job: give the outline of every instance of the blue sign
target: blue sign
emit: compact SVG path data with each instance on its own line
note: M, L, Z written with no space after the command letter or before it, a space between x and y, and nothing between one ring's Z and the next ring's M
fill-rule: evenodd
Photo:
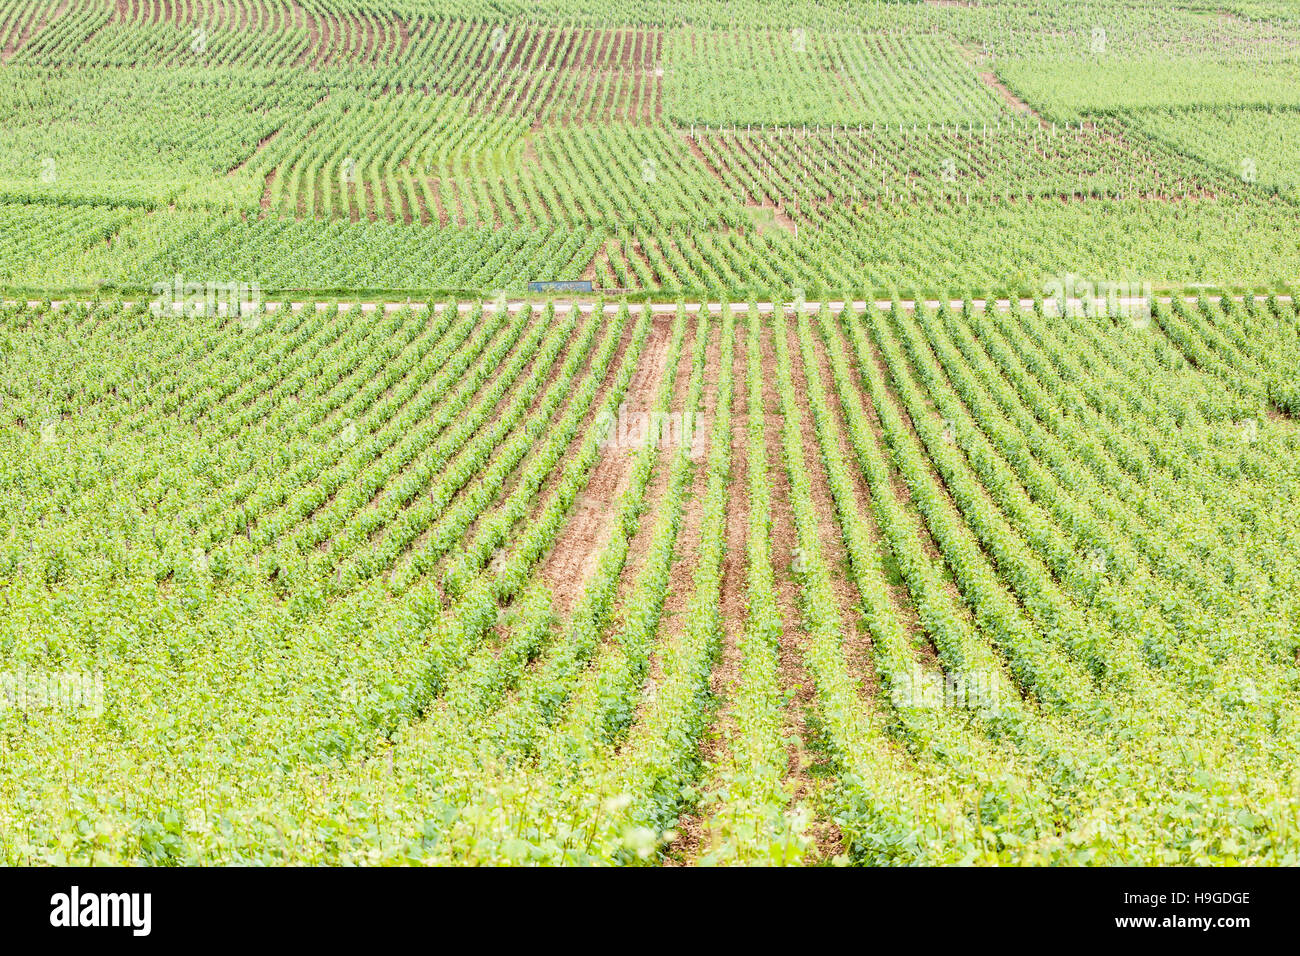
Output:
M580 281L534 281L529 283L529 292L574 292L589 293L593 292L593 282L585 279Z

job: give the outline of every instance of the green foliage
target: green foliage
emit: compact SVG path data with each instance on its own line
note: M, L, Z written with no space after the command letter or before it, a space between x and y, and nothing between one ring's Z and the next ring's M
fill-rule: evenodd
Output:
M0 18L0 378L0 864L1297 864L1297 673L1300 609L1300 387L1296 275L1296 16L1274 0L1197 4L992 0L977 5L730 0L452 0L221 0L179 4L4 1ZM516 302L530 280L581 277L640 302ZM170 303L166 288L243 282L256 303ZM1079 291L1133 282L1124 298Z

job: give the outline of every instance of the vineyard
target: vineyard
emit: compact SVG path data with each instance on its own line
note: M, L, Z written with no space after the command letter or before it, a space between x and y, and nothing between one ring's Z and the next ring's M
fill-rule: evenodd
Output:
M695 0L0 0L0 731L0 865L1075 865L1300 864L1300 427L1300 11L1293 2ZM592 283L572 299L529 290L536 282Z
M1299 273L1295 118L1300 107L1300 27L1286 3L1239 2L1220 12L1133 2L817 3L550 0L518 5L467 0L199 0L183 4L122 0L3 0L0 4L0 110L7 134L0 148L0 205L20 236L0 249L0 285L15 298L83 298L104 290L136 296L167 276L254 283L267 293L385 294L390 298L522 296L531 280L590 280L596 289L640 299L766 300L770 295L853 298L864 283L907 299L986 292L1033 297L1064 271L1175 289L1193 284L1281 293Z
M1289 299L1178 300L1135 322L1037 300L1005 310L981 303L791 307L497 306L449 301L378 310L333 306L274 309L261 317L155 317L144 303L11 307L3 314L3 648L9 680L0 775L0 857L6 862L968 862L1296 862L1297 556L1300 316ZM15 708L15 675L95 673L70 708L35 696Z

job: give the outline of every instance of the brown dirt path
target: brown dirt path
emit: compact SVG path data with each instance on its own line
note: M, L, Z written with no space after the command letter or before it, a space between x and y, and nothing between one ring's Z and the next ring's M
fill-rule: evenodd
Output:
M674 547L674 554L659 632L659 639L675 645L685 625L685 612L695 590L694 578L702 532L703 503L707 490L708 477L706 444L710 437L707 433L699 437L700 444L692 445L694 468L685 492L682 520ZM703 428L715 421L717 404L717 383L720 371L720 329L715 321L707 320L698 327L697 334L706 336L705 369L700 404ZM643 695L638 704L639 715L663 678L663 654L659 645L652 650L647 685L649 693ZM664 447L662 452L670 462L680 453L680 445L670 444ZM686 410L684 404L673 409L682 415L685 423Z
M573 513L542 564L541 573L551 590L557 612L564 616L572 612L608 538L616 515L614 506L625 489L632 461L631 450L612 445L602 451L586 486L575 502ZM624 401L629 411L649 410L666 367L671 334L671 317L654 319Z
M789 782L793 783L792 809L808 801L815 808L815 794L829 774L826 757L809 748L811 731L808 720L815 716L815 685L803 659L803 645L807 637L799 623L798 587L791 570L797 544L790 498L790 486L785 467L780 431L781 405L775 388L776 362L773 352L769 317L762 336L763 409L750 409L750 414L763 414L772 493L772 558L777 591L777 605L783 624L779 652L780 683L790 699L786 707L783 735L794 742L790 746ZM818 859L829 861L843 852L842 837L835 823L814 813L810 829Z
M636 582L652 541L660 504L666 493L671 470L671 454L660 454L645 493L646 507L636 531L630 540L626 564L617 590L615 619L619 619L628 597L634 593ZM682 353L678 361L669 408L680 408L689 384L692 367L690 358L695 332L693 323L689 321L682 342ZM642 406L634 406L629 402L626 407L628 415L650 411L656 393L651 390ZM637 448L629 448L625 453L634 454ZM664 364L668 360L665 353Z

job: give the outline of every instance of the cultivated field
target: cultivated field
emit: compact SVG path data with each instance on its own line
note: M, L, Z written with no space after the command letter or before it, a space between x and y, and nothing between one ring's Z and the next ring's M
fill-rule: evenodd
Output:
M0 863L1082 864L1300 863L1300 426L1300 153L1300 9L1293 3L837 3L651 0L0 0L0 762ZM528 293L534 280L589 280L592 292L569 299Z
M248 318L159 322L142 303L6 311L2 648L19 677L95 675L4 715L0 831L5 860L290 861L806 862L1294 861L1298 563L1296 385L1300 323L1291 301L1157 302L1148 320L1113 321L1042 303L1008 312L980 306L668 309L519 307L284 308Z
M1277 290L1298 275L1296 121L1300 104L1300 16L1293 3L1238 0L1214 11L1193 3L1000 1L979 3L584 0L491 3L470 0L0 0L0 210L0 286L33 297L146 291L163 278L255 282L264 291L478 297L523 293L530 279L583 279L631 295L739 301L771 294L854 297L867 285L909 298L991 291L1039 295L1046 279L1070 273L1170 288L1199 282Z

